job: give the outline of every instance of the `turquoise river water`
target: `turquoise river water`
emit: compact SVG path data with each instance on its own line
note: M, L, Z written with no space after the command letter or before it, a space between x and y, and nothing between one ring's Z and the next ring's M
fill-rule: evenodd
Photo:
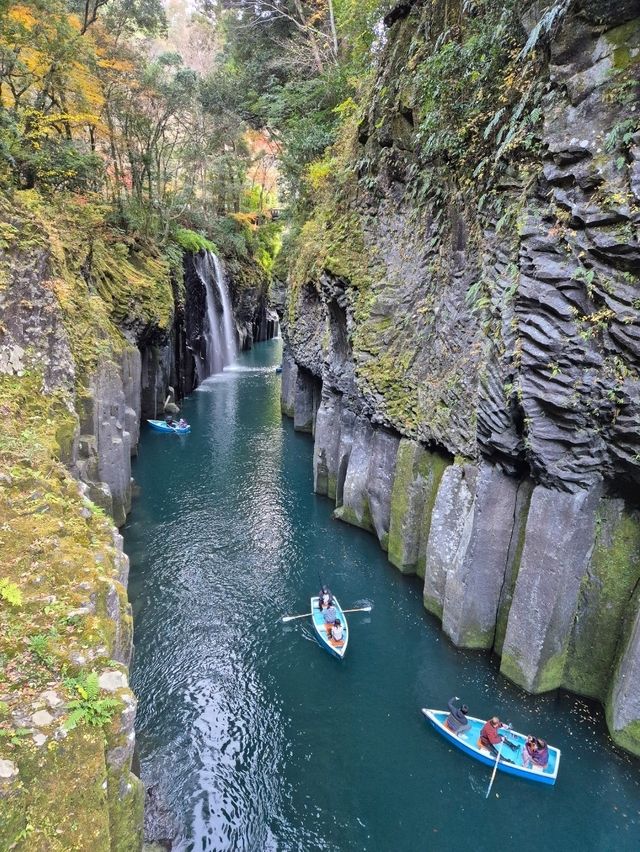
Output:
M312 493L312 440L280 415L279 341L271 341L241 356L236 369L211 378L186 401L182 412L194 429L185 439L144 430L134 474L140 490L123 534L132 565L129 591L135 614L135 656L132 679L139 701L137 736L143 778L156 782L180 824L179 850L249 850L370 850L408 852L427 850L640 850L640 762L613 748L598 706L562 692L540 697L528 696L501 677L489 655L455 650L422 606L420 581L401 576L388 562L373 536L333 520L331 502ZM477 717L498 713L520 731L538 733L563 750L557 786L534 785L499 773L489 800L484 798L491 771L451 748L425 723L420 707L444 707L452 695L462 696ZM344 607L372 603L372 613L349 616L350 644L344 662L333 659L315 643L305 620L281 625L280 615L307 612L309 596L317 591L319 575L330 584Z

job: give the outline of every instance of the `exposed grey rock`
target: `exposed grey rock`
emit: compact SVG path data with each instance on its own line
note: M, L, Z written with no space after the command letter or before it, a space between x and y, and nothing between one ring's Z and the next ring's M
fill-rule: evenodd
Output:
M22 375L27 369L34 368L43 371L43 389L46 394L58 388L73 393L75 378L75 368L61 310L51 287L44 285L50 279L49 255L44 249L33 247L28 254L21 252L10 265L11 279L7 286L0 288L0 313L3 329L0 341L0 373Z
M6 759L0 759L0 781L13 779L17 776L19 771L17 766L13 761Z
M399 443L391 497L391 507L389 527L389 561L405 573L416 573L423 578L427 544L431 523L431 516L442 474L448 462L444 457L431 453L415 441L403 438Z
M607 706L607 717L613 738L624 747L636 750L637 746L636 739L632 729L637 726L640 718L640 610L636 610L635 616L630 616L631 623L628 637L625 642L621 656L613 677L611 691Z
M501 671L530 692L540 692L556 688L562 684L565 661L577 606L581 582L586 572L594 544L596 513L601 488L597 486L571 494L537 485L532 495L523 550L502 651Z
M61 698L55 690L47 690L42 694L42 698L47 704L51 708L55 708L59 706L63 703Z
M134 727L137 703L132 693L121 695L124 705L122 713L112 719L112 739L116 744L107 751L106 757L109 768L113 770L121 771L125 768L130 769L135 743L135 736Z
M494 649L497 654L501 654L506 630L508 617L517 580L522 550L524 544L529 507L534 484L530 478L526 477L518 483L513 525L504 580L500 593L495 631Z
M353 433L353 441L348 460L348 465L342 491L342 501L334 513L336 517L354 525L373 531L373 523L370 511L367 488L371 455L371 446L373 439L374 431L369 420L364 418L360 418L355 421Z
M294 408L293 417L295 430L313 433L314 429L316 412L319 406L320 386L317 380L305 370L298 369L294 394Z
M295 397L297 381L298 367L289 350L285 348L283 355L281 379L281 408L283 413L290 417L294 418L295 401Z
M432 514L425 561L425 577L423 597L425 607L440 618L443 614L447 579L449 572L455 571L462 561L467 547L473 519L473 503L476 484L477 470L474 466L454 464L445 470L441 480Z
M121 689L128 688L128 682L126 674L120 671L104 671L99 676L99 683L100 689L110 692L115 692Z
M468 543L463 555L461 547L446 577L443 617L443 628L451 640L458 646L477 648L492 648L499 601L505 577L514 524L518 480L505 474L496 466L481 463L476 479L473 507L467 519Z
M118 525L123 524L131 502L131 468L132 436L125 428L128 420L133 423L137 435L137 417L132 418L127 413L124 376L137 361L131 352L123 358L123 363L103 361L92 378L90 393L84 401L81 423L81 456L79 471L82 478L94 486L92 494L98 498L108 488L112 503L112 516Z
M338 473L342 395L323 388L321 403L316 416L313 464L314 474L314 492L335 498Z
M373 436L366 488L371 521L383 550L388 550L388 543L391 497L399 439L397 435L383 429L376 429Z
M340 507L343 503L344 489L353 442L357 419L353 411L347 407L343 407L341 411L340 420L340 438L338 450L338 472L336 486L336 506Z
M47 727L54 721L54 717L46 710L40 710L33 714L31 718L32 724L37 727Z

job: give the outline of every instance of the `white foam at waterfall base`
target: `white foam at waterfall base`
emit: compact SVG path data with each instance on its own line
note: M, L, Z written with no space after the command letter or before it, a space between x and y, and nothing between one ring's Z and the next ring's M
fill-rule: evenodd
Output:
M204 286L206 297L206 317L204 332L207 348L205 371L206 375L201 377L201 380L212 374L220 373L227 366L234 362L237 352L233 314L230 302L226 277L222 263L212 251L206 251L196 255L195 262L196 271ZM214 292L215 286L219 299L219 305ZM221 304L222 312L218 309Z

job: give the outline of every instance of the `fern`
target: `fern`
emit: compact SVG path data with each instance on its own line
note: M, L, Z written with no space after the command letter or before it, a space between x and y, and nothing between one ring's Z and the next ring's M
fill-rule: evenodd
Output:
M80 697L73 699L67 703L67 709L71 711L64 725L66 730L72 730L82 723L96 727L101 727L109 723L115 712L121 708L121 702L113 698L99 698L100 691L98 674L94 671L87 675L77 678L70 678L65 681L65 686Z
M10 605L16 607L21 606L23 602L22 593L19 587L14 583L5 578L0 578L0 597Z
M121 707L121 703L117 700L112 698L105 698L94 700L79 699L69 702L67 706L71 711L64 725L66 730L73 730L80 722L96 727L101 727L109 723L115 712Z
M49 651L49 637L42 634L38 634L29 638L28 643L29 649L42 663L48 667L52 667L54 660Z

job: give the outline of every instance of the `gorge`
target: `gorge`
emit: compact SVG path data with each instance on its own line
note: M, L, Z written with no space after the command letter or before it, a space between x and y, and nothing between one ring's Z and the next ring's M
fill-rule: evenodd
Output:
M640 841L640 378L638 374L640 311L640 20L634 0L431 0L193 4L110 0L109 4L24 0L0 4L0 542L0 849L34 852L261 849L463 849L476 829L475 848L538 848L539 836L525 832L523 813L542 825L559 848L636 850ZM421 705L442 706L457 693L480 715L511 714L523 729L548 736L563 752L563 770L552 792L501 782L485 805L486 773L439 743L420 718ZM341 669L320 654L302 625L283 628L279 617L305 608L320 579L328 579L343 603L373 605L371 617L350 621L349 657ZM179 412L193 423L188 438L150 434L143 421Z

